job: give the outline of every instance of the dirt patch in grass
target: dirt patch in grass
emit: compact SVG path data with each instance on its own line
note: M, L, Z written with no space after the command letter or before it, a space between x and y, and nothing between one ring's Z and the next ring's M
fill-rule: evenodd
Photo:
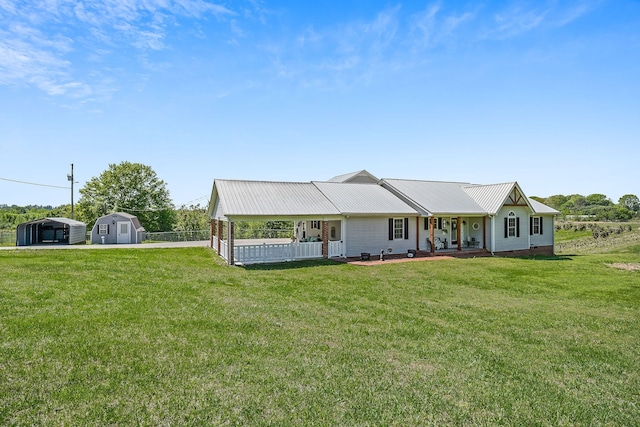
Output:
M612 264L607 264L609 267L616 268L629 271L640 271L640 263L614 263Z

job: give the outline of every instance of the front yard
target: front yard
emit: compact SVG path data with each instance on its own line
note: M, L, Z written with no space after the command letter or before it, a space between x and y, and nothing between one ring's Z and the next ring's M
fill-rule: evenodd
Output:
M207 248L155 249L0 251L0 425L391 425L635 425L640 418L640 272L611 265L638 263L640 247L634 246L622 253L533 259L452 259L365 267L319 261L247 268L228 267Z

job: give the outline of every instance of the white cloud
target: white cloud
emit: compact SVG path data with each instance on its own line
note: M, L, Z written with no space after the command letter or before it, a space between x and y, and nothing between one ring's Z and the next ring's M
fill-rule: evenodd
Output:
M0 84L21 85L33 85L52 95L92 96L91 85L98 83L81 82L74 75L84 65L81 61L94 62L105 55L118 53L124 44L141 51L158 51L167 48L168 32L180 27L173 24L180 18L201 19L207 15L222 19L233 16L234 12L222 5L204 0L102 0L86 1L46 0L35 2L24 2L17 0L0 0L0 28L7 28L0 32ZM238 33L237 27L233 32Z
M599 1L584 1L572 2L566 6L556 1L551 1L535 3L531 6L527 8L520 5L514 6L499 12L494 15L494 27L485 35L489 38L505 39L517 36L538 29L561 27L571 23L593 10L600 2Z

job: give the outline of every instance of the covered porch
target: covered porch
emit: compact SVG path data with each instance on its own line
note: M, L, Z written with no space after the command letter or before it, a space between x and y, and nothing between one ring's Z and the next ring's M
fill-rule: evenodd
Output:
M341 220L299 220L293 221L296 226L295 234L290 238L264 238L236 239L236 227L234 221L211 220L211 247L230 265L246 265L262 263L272 263L311 259L316 259L342 257L344 252L343 243L337 236L336 227L341 227ZM303 225L306 231L309 223L312 223L311 233L302 232Z
M487 216L455 216L450 215L435 215L427 217L423 217L423 227L422 234L424 244L420 243L420 248L432 253L459 251L486 250L488 246L487 220Z

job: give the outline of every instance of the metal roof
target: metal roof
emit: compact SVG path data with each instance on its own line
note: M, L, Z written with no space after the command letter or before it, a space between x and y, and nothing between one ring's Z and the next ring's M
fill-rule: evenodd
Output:
M464 191L472 197L488 214L492 215L496 214L500 210L509 194L517 184L513 181L508 183L484 185L469 185L463 187Z
M542 203L530 198L528 198L529 202L533 208L535 212L535 213L542 214L560 214L560 212Z
M466 183L391 179L383 179L381 184L402 197L407 198L415 205L426 214L436 215L441 214L475 214L479 215L486 214L485 210L468 194L463 190L463 186L470 184Z
M59 217L49 217L30 221L20 224L21 225L25 225L50 222L55 222L69 225L70 226L85 226L87 225L83 222L67 218Z
M339 175L332 178L326 182L343 182L343 183L355 181L362 183L366 182L377 183L378 179L372 174L365 170Z
M209 210L209 215L219 218L227 216L288 217L302 216L359 215L494 215L499 211L513 192L517 193L535 213L558 214L556 210L526 197L516 182L487 185L477 185L468 183L391 179L382 179L379 184L340 182L313 182L307 183L234 180L214 180ZM359 172L348 175L356 176Z
M361 214L398 215L417 215L418 212L386 189L378 185L372 184L341 183L331 182L312 182L332 203L342 214L349 214L356 215Z
M101 219L105 219L113 215L118 215L124 218L131 220L133 225L137 232L138 231L145 231L144 227L141 224L138 217L132 214L125 212L112 212L112 213L99 217L96 221L96 225Z
M240 215L245 216L285 216L308 215L336 215L340 213L332 203L311 183L278 182L223 180L215 180L213 184L216 188L219 201L218 216Z

